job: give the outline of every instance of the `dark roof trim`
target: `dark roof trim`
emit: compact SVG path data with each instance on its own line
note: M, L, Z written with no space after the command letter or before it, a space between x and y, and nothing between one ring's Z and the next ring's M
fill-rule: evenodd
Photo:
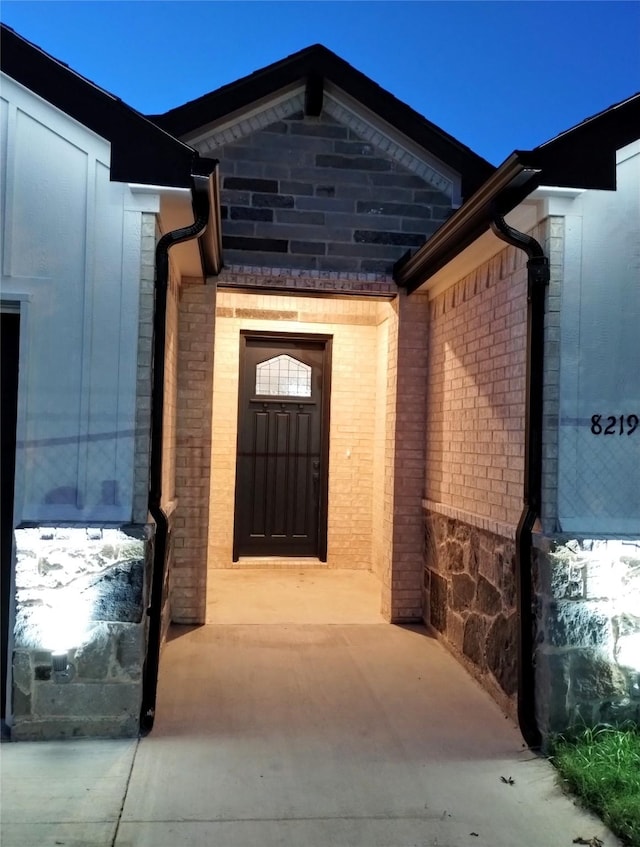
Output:
M504 214L512 210L536 188L543 184L570 188L616 190L616 151L640 137L640 93L598 114L530 151L515 151L456 213L413 255L408 254L396 263L393 276L397 284L413 292L469 245L489 229L495 208Z
M104 138L111 142L111 179L115 181L162 185L176 187L191 187L191 174L204 170L210 173L215 166L215 161L199 159L199 154L155 125L145 117L108 92L97 86L19 35L2 23L1 35L0 68L9 76Z
M309 94L309 81L315 94L311 99L317 105L318 85L315 81L320 79L329 80L352 97L461 175L463 196L469 196L493 173L494 167L463 144L409 107L324 46L317 44L304 49L288 57L161 115L149 116L153 121L174 135L181 137L223 118L300 81L306 82Z

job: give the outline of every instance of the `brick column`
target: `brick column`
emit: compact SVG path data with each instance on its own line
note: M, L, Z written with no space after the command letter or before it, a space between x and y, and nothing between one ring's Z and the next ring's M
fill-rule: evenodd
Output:
M211 441L215 308L215 285L204 285L199 281L192 284L184 283L180 293L179 316L176 464L176 495L178 503L174 524L174 561L171 580L172 588L171 602L173 621L177 623L204 623L206 612L206 591L211 465Z
M397 303L398 313L395 407L394 469L392 559L390 619L394 622L422 619L423 528L422 499L424 494L425 448L427 434L425 430L426 412L428 310L428 297L414 294L409 297L401 290Z

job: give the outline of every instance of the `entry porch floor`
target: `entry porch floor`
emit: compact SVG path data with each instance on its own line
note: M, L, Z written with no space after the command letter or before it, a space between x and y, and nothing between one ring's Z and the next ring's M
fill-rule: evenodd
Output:
M598 820L580 810L558 787L552 766L523 747L519 731L423 626L394 626L378 622L277 620L252 622L243 602L245 619L196 627L173 627L162 657L156 725L151 735L141 740L3 744L2 847L50 847L61 844L88 847L271 847L410 847L481 847L569 847L575 838L599 836L607 847L620 844ZM330 579L325 580L327 610L338 609ZM270 600L276 609L281 592Z

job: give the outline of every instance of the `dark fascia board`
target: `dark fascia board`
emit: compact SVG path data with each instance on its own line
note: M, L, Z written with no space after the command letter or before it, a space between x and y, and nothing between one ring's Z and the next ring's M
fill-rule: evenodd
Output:
M640 138L640 93L613 106L530 151L515 151L461 208L414 254L408 254L396 263L393 280L411 293L489 229L495 210L506 215L541 184L569 188L609 190L616 189L616 151Z
M221 88L160 115L148 116L157 124L178 137L183 137L274 94L300 81L327 79L427 151L434 155L461 175L463 196L469 196L496 170L493 166L446 132L426 119L324 46L316 44Z
M97 86L19 35L13 30L2 23L1 36L0 67L6 74L99 135L111 142L111 177L114 181L161 185L175 187L191 187L191 173L208 167L210 172L215 168L215 161L211 160L210 168L202 158L197 165L198 153L157 126L113 95Z

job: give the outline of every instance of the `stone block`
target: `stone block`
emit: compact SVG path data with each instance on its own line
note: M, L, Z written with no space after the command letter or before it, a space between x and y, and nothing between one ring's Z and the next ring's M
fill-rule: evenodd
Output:
M128 626L122 628L118 635L116 649L116 658L120 672L132 679L140 679L145 656L145 647L144 630L142 626Z
M254 221L269 222L273 221L273 209L267 208L256 208L245 206L230 206L228 215L231 220L246 221Z
M448 588L447 580L432 570L430 577L430 595L431 601L429 611L429 621L432 626L443 634L446 633L448 604L447 600Z
M462 616L449 610L447 617L447 630L446 635L451 644L459 650L464 651L465 631L465 621Z
M51 682L34 684L33 713L43 718L66 717L82 717L88 719L134 716L138 720L141 701L141 687L139 683L119 683L115 684L74 682L67 684L58 684Z
M373 244L380 244L409 247L417 247L422 245L425 240L424 234L419 232L406 232L402 233L390 231L365 229L357 229L354 233L354 239L356 243Z
M475 601L475 607L482 613L490 616L494 616L500 612L502 608L502 599L501 594L496 587L489 582L485 577L479 575L477 586Z
M449 571L460 572L464 570L464 549L461 543L452 539L448 539L443 549L444 568Z
M317 154L315 160L316 166L320 168L332 168L362 171L390 172L392 168L392 163L390 160L371 156L354 156L327 154Z
M266 194L257 193L253 195L252 201L252 205L256 207L271 208L294 208L294 197L291 195L276 194L264 193Z
M517 617L515 613L506 618L503 614L498 615L491 625L487 634L486 645L486 657L487 665L506 694L513 695L517 690Z
M278 193L278 181L271 179L233 177L225 177L223 181L223 188L251 192Z
M597 717L595 722L605 724L618 725L629 722L636 725L640 725L640 701L626 698L616 702L607 701L601 704L598 709Z
M139 622L142 617L144 570L144 559L136 559L122 563L118 563L99 576L92 579L89 586L89 590L93 597L93 608L90 620L110 621Z
M12 706L12 711L14 719L18 719L27 717L31 715L31 692L23 692L19 687L14 687L13 691Z
M546 641L556 647L568 646L573 647L598 647L607 648L613 645L613 635L611 621L608 610L597 604L581 601L550 600L544 607L543 629Z
M458 611L468 610L472 607L476 591L476 586L475 582L471 576L465 573L453 573L451 579L451 609Z
M596 700L611 700L622 699L628 694L628 682L624 673L613 663L596 651L582 650L577 650L571 652L570 667L571 697L577 702L588 702Z
M493 546L488 546L486 535L480 540L477 554L478 564L478 573L484 576L488 581L494 585L501 585L502 579L503 561L502 557Z
M114 640L111 626L103 622L90 630L87 634L86 641L76 650L73 662L76 668L76 675L81 679L103 680L107 678L111 664L114 650Z
M13 682L14 688L18 689L24 693L30 692L33 678L33 672L31 662L31 657L28 651L20 650L16 650L13 655Z
M469 535L468 543L464 546L464 569L477 580L479 569L479 544L478 531L472 530Z
M535 686L536 720L541 731L546 737L552 733L564 731L570 723L568 701L570 673L569 668L569 653L550 653L538 650L535 656Z
M72 718L47 718L23 720L16 719L12 728L12 740L19 741L60 740L88 737L99 738L124 738L137 737L139 730L139 715L125 715L121 717L99 718L76 717Z
M462 647L464 655L471 659L478 668L485 669L485 653L486 623L483 617L475 613L471 613L466 620L464 628L463 643Z

